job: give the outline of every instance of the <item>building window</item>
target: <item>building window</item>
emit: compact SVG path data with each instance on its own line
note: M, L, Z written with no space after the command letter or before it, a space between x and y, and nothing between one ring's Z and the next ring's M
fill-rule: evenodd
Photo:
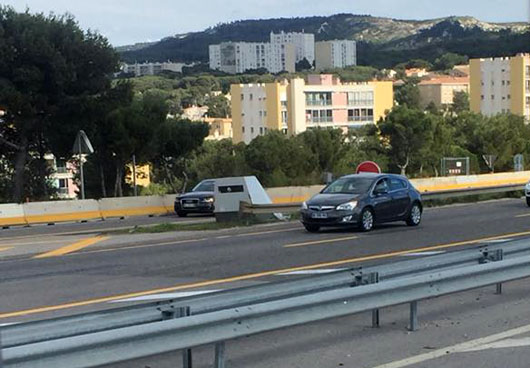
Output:
M511 95L509 93L507 96L508 101L509 100L511 99Z
M484 100L484 95L481 95L481 100Z
M251 127L251 134L254 134L254 127Z
M359 109L349 109L348 112L348 121L351 122L373 122L374 118L373 113L373 109L368 109L363 108Z
M369 105L373 105L374 99L374 95L372 91L366 91L362 92L349 92L348 95L348 105L351 106Z
M332 104L332 96L331 92L325 92L321 93L315 92L309 92L307 93L306 94L306 104L309 106L328 106Z
M259 116L262 117L263 113L262 111L259 111Z
M333 122L333 115L332 110L306 110L306 122L311 123L326 123Z
M263 111L263 116L266 117L267 115L267 111Z
M259 128L260 132L260 135L264 134L263 133L263 127L261 127Z
M244 94L241 94L241 101L245 100L244 99Z
M492 93L491 98L493 101L495 98L495 97Z
M249 95L249 100L253 101L251 100L253 100L253 95L251 92Z

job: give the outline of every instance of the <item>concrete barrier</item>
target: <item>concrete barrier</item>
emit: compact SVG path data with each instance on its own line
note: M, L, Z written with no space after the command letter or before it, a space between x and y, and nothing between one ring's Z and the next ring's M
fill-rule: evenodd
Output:
M168 213L173 213L174 211L174 205L175 199L177 195L176 194L173 194L169 195L165 195L163 198L163 204L165 208Z
M98 203L96 200L73 200L69 201L53 201L26 203L22 205L27 224L50 223L73 221L81 221L95 219L101 219L101 215Z
M27 223L24 215L23 206L18 204L0 204L0 226L3 227L14 225L26 225Z
M319 192L323 189L324 185L313 185L315 186L293 187L281 187L265 189L270 198L273 204L277 204L297 202L301 202L306 200L310 198Z
M98 201L101 214L103 218L122 217L145 215L158 215L169 214L164 204L164 196L144 196L142 197L105 198Z
M460 176L417 179L410 179L411 183L421 192L432 192L445 190L475 188L504 185L517 184L526 184L530 178L530 171L525 171L521 172L486 174L480 175Z

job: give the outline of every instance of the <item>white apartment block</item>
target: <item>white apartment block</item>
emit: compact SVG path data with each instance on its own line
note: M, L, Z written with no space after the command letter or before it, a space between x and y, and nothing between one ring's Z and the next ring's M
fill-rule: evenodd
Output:
M270 32L270 43L228 42L209 46L209 65L211 70L220 70L226 73L233 74L245 73L245 71L263 68L272 73L278 73L284 71L291 72L295 72L295 64L305 58L312 64L315 58L314 43L314 35L302 33L288 33L282 32L277 34Z
M512 113L525 117L526 121L530 122L530 54L520 54L513 57L507 57L483 59L472 59L470 62L470 102L472 110L483 114L489 116L501 113Z
M338 68L343 68L357 64L356 42L351 40L335 40L331 41L327 41L317 42L315 45L315 64L316 70L322 70Z
M253 139L259 135L264 135L267 131L267 108L266 89L264 84L247 84L242 86L240 95L241 103L241 119L245 122L241 128L241 133L242 141L248 143Z
M313 34L303 33L295 33L297 32L285 33L283 31L277 34L271 32L270 37L270 43L274 45L275 44L285 45L290 44L294 45L295 49L295 62L299 62L305 58L312 66L315 59L315 38Z
M284 71L295 72L295 59L294 46L291 44L283 44L236 42L226 42L219 45L210 45L210 68L218 70L231 74L239 74L251 70L263 68L272 73L278 73Z
M122 71L126 73L132 73L137 77L147 75L155 75L165 71L182 72L183 66L193 66L194 64L177 63L167 62L159 63L161 62L153 62L149 63L143 63L127 64L123 64Z
M221 54L220 45L209 45L209 65L210 69L215 70L220 70L221 68Z

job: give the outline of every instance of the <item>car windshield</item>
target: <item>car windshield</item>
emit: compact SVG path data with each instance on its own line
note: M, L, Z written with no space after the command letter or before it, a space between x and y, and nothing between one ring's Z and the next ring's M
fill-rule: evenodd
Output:
M340 178L332 183L326 188L323 191L323 193L330 194L342 193L347 194L359 194L366 193L369 189L374 181L374 179L370 178Z
M193 188L192 192L213 192L214 190L214 182L212 181L205 181L201 182Z

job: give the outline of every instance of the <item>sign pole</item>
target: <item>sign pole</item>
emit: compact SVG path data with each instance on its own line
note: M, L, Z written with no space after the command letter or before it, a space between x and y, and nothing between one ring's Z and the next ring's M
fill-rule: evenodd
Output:
M83 164L82 151L81 143L81 139L79 139L78 142L79 155L80 167L81 187L81 199L84 200L85 198L84 176Z
M137 195L137 186L136 169L136 159L134 153L132 157L133 163L133 177L134 193L135 198Z

